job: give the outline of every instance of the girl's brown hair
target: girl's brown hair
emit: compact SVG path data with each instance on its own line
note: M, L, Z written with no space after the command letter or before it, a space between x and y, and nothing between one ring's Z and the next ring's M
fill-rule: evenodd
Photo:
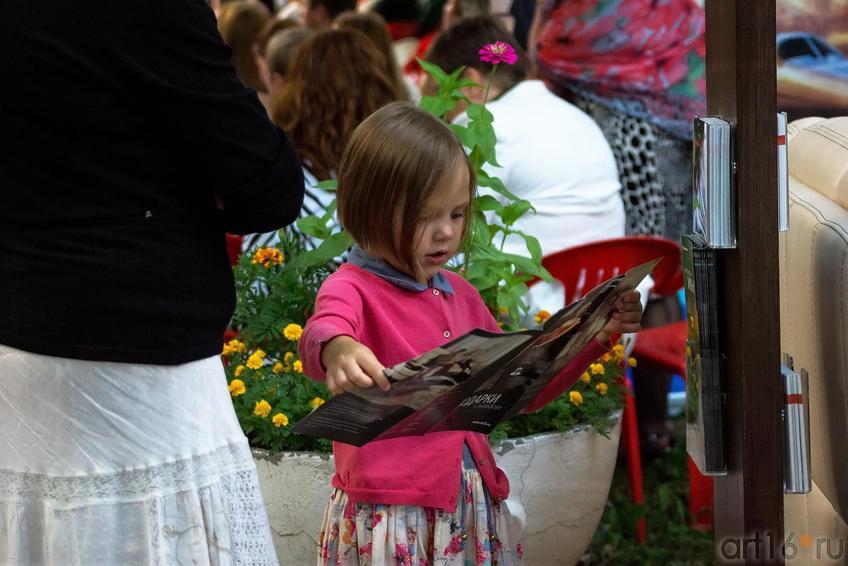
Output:
M386 74L393 82L396 91L395 100L410 100L408 88L403 79L392 45L392 40L385 21L381 15L375 12L357 12L349 11L342 14L337 17L334 24L338 29L351 29L360 31L368 37L380 53L382 57L384 70Z
M379 53L365 35L354 30L329 30L316 34L300 45L295 54L284 85L279 94L271 101L271 116L274 122L288 134L301 159L319 180L329 179L337 170L345 144L356 126L374 111L395 99L395 88L384 72Z
M233 64L237 74L244 84L258 92L266 92L267 88L260 76L255 59L253 49L271 15L267 8L262 3L245 0L237 0L222 5L218 18L218 28L223 40L233 51Z
M368 118L354 131L340 163L337 193L338 215L340 222L363 249L395 260L401 270L418 277L421 271L414 256L418 227L426 205L460 162L468 168L469 207L475 191L476 181L474 170L466 157L462 144L445 123L425 111L405 102L396 102L383 107ZM463 242L468 230L469 210L464 211Z

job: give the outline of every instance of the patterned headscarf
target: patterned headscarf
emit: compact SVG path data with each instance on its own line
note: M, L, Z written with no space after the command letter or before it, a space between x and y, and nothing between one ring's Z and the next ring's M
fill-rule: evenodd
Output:
M691 139L691 122L695 114L704 114L706 109L704 10L695 0L560 0L548 8L548 15L537 46L537 60L542 77L559 87L629 115L646 119L682 139Z

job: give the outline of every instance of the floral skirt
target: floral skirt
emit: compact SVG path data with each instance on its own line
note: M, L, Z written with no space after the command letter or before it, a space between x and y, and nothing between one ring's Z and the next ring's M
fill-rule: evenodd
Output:
M342 490L335 489L325 511L321 533L318 566L514 566L523 564L521 545L517 539L515 522L506 505L492 502L478 471L466 469L462 473L460 492L457 505L453 512L417 506L370 504L353 504Z
M0 345L0 564L15 566L176 564L277 566L277 558L251 452L234 412L219 356L175 366L161 366L74 360L34 354Z

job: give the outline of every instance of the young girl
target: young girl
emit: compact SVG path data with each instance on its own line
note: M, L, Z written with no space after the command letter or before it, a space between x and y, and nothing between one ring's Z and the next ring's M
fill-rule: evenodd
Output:
M459 250L467 229L469 209L475 189L475 176L459 141L442 121L406 103L393 103L378 110L356 129L344 154L338 174L338 211L340 221L357 242L346 263L323 284L299 345L305 372L314 379L325 379L332 394L375 386L390 388L382 370L439 346L477 327L496 332L500 329L476 290L463 278L441 267ZM325 513L318 564L323 565L453 564L504 565L521 564L521 544L510 535L512 518L503 502L510 490L506 476L496 465L485 434L453 431L372 442L360 447L334 443L336 473L332 481L334 491ZM611 323L527 408L534 411L558 396L604 351L603 345L612 333L638 331L641 312L637 292L623 294Z

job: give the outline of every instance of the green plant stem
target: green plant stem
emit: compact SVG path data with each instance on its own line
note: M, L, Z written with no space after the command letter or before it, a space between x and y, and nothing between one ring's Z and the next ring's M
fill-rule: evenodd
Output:
M495 64L492 70L489 75L486 86L486 89L484 95L483 106L487 103L490 90L493 80L498 68L499 64Z

